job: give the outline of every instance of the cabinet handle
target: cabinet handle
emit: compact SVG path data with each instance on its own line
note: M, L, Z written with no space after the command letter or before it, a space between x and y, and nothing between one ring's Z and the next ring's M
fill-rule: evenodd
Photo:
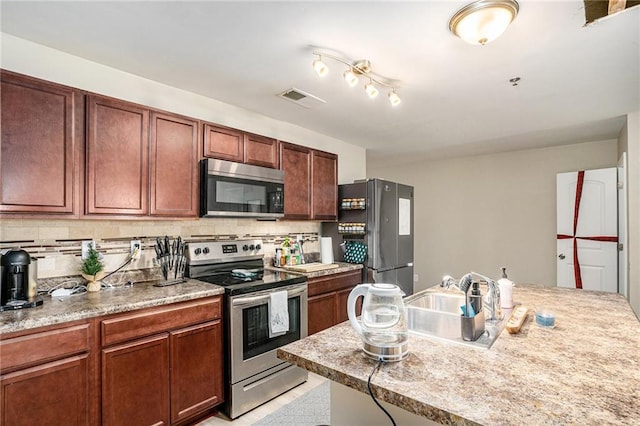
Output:
M560 258L558 259L564 260L566 256L565 255L561 253L558 257Z

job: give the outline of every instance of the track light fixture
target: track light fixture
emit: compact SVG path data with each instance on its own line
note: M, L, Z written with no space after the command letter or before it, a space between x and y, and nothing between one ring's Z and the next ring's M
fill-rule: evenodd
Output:
M377 97L379 92L378 86L383 86L391 89L388 95L390 104L395 107L402 102L396 91L400 88L392 83L389 79L379 76L372 71L370 62L367 60L362 60L352 61L332 55L316 51L312 53L318 57L313 63L313 68L321 78L328 74L328 66L321 60L324 58L329 58L345 65L349 68L343 72L343 77L346 83L351 87L357 86L360 75L369 80L364 87L369 98L373 99Z

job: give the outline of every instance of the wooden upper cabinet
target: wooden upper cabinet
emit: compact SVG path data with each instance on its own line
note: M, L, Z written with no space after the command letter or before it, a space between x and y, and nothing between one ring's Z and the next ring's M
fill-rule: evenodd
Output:
M0 188L0 212L13 213L34 213L69 215L77 215L79 208L79 182L83 134L84 97L82 93L71 88L8 72L1 71L1 143L0 166L1 183Z
M86 194L86 214L112 214L139 215L148 213L149 164L148 138L149 120L149 110L130 103L89 95L87 99L88 110Z
M278 150L278 141L274 139L252 134L245 134L244 141L244 163L271 168L278 168L279 163Z
M204 157L213 158L271 168L278 168L279 161L278 152L278 141L274 139L208 123L204 123Z
M318 151L312 151L312 219L321 220L337 220L337 201L338 197L337 170L337 155Z
M243 162L244 152L244 135L241 131L233 129L204 123L204 156L237 162Z
M280 142L281 158L281 168L285 173L285 218L292 219L337 220L337 155L320 151L289 143Z
M311 219L311 161L312 151L308 148L288 143L280 142L280 149L281 157L280 164L281 168L284 172L285 180L284 189L285 197L284 210L285 218L290 219Z
M151 157L150 164L151 170L150 193L150 214L164 216L189 216L196 217L198 213L198 145L199 123L195 120L170 114L152 112L151 117Z

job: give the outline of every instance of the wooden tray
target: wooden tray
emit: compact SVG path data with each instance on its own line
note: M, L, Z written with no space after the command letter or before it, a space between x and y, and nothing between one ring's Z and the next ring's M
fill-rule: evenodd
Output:
M340 266L337 264L325 264L317 262L313 262L315 263L311 263L289 266L284 266L281 268L296 272L301 272L306 273L318 271L338 268Z

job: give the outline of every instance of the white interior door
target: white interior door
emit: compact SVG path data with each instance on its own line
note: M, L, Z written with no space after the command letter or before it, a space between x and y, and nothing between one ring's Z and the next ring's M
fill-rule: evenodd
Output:
M617 168L601 169L557 174L557 286L614 292L618 292L617 209Z

